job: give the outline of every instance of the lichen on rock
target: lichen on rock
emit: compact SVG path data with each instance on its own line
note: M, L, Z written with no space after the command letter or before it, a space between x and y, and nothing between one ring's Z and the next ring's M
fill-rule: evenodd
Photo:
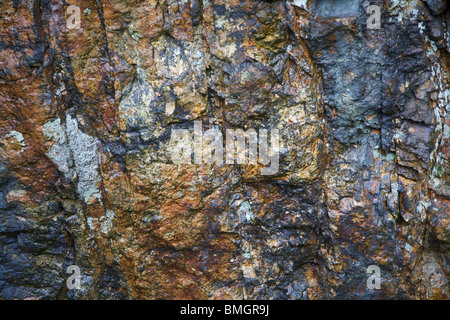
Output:
M450 87L450 12L444 0L275 0L149 0L78 0L70 4L80 7L80 28L68 27L68 2L19 0L1 2L0 27L0 299L449 299L450 199ZM194 130L220 134L225 145L227 132L256 132L261 143L261 133L279 132L276 173L261 174L269 164L257 148L257 161L227 162L223 151L224 161L210 163L203 154L208 136L201 145ZM187 132L191 149L203 148L184 159L174 159L173 132ZM81 290L67 288L68 266L80 267ZM368 267L376 265L381 273L381 290L367 287ZM380 29L368 26L372 5L380 7Z

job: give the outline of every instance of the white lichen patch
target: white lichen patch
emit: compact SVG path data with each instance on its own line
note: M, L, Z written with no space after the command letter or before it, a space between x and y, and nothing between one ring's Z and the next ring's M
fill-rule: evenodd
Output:
M93 230L96 226L98 223L98 219L96 218L88 217L87 219L87 223L89 227L90 230Z
M412 246L407 243L405 243L405 249L409 252L413 251L412 250Z
M99 143L98 139L90 136L79 130L77 120L68 114L66 115L66 123L62 124L60 119L48 122L44 126L44 136L48 139L54 142L46 155L56 164L58 168L68 179L72 179L76 176L78 177L77 190L82 199L87 203L96 199L101 202L101 198L98 186L100 179L98 171L99 151L98 149Z
M5 138L10 139L14 139L16 144L17 143L20 147L21 145L21 149L20 152L22 152L25 145L24 139L22 133L15 131L11 131L10 133L5 136ZM10 141L13 143L14 143L14 141Z
M110 210L107 210L106 212L106 216L99 219L102 221L101 230L104 234L107 234L111 229L113 224L112 221L113 220L115 215L114 211Z
M10 190L6 196L6 199L8 203L10 203L16 201L20 202L22 200L27 196L28 192L26 190L22 190L20 189L18 190Z
M97 186L100 181L98 170L99 164L99 140L88 135L79 130L77 120L68 114L67 113L66 123L68 143L70 149L73 157L75 168L78 178L78 183L77 188L80 195L84 200L86 202L95 198L101 201L100 193Z
M241 222L245 221L248 222L252 221L254 217L250 204L249 205L248 201L243 201L245 202L242 202L237 212Z
M43 132L45 138L54 142L52 146L46 154L57 166L59 171L63 173L66 178L71 179L71 172L70 168L74 165L71 157L69 148L67 143L67 139L65 130L65 126L61 125L61 120L58 118L53 121L48 122L44 124L44 128Z
M293 4L298 7L303 9L307 9L307 2L309 1L305 0L293 0Z
M422 199L420 199L416 209L419 214L422 221L425 221L427 213L427 210L431 204L428 202Z
M411 1L407 0L392 0L388 6L388 10L391 14L389 21L392 23L397 15L397 22L402 22L403 18L408 19L412 21L416 21L420 19L419 10L416 8L421 6L420 1L416 0Z

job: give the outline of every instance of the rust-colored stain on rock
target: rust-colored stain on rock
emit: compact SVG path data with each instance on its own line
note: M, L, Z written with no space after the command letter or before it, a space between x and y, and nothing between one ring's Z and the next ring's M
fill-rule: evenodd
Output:
M394 1L372 1L383 10L381 29L368 28L368 1L330 1L196 0L74 0L69 3L58 0L2 1L0 27L0 299L449 299L450 199L450 77L450 29L445 1L410 1L396 6ZM197 163L175 164L173 156L175 130L185 130L196 141L195 122L200 120L205 148L208 132L219 132L224 146L228 130L256 131L261 142L261 132L279 133L278 166L273 174L264 174L263 150L259 144L258 163L230 164L224 159L223 163ZM373 264L381 269L381 289L375 291L367 286L367 268ZM67 288L67 269L71 264L80 267L82 289ZM69 4L80 8L79 29L70 26Z

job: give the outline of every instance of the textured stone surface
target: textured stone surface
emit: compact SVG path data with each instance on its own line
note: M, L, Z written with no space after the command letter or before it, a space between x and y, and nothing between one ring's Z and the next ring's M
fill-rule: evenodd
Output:
M1 2L0 34L0 299L449 299L450 199L450 162L449 17L445 1L398 0L280 1L243 0L144 0L106 1L9 0ZM173 129L193 129L195 120L202 120L204 130L215 128L225 135L226 129L280 130L280 168L276 175L262 176L260 164L175 165L171 157ZM382 8L382 29L367 29L367 7L374 4ZM377 264L381 270L381 290L368 290L366 268ZM82 290L67 289L68 265L80 266ZM67 29L68 5L78 5L81 10L81 29Z

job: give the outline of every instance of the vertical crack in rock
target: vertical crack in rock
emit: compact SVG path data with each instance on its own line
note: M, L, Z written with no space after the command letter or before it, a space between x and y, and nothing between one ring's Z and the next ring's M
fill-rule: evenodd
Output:
M136 0L80 1L80 29L67 29L67 4L52 0L2 1L0 31L0 298L88 299L449 299L450 223L449 18L445 0L298 0L276 1ZM263 162L202 163L209 133L221 133L225 148L226 134L232 131L249 133L280 131L278 172L262 176ZM174 162L172 134L177 130L187 131L193 154L186 157L191 163ZM68 265L80 267L82 288L77 290L66 287ZM375 265L381 269L381 290L367 287L367 267ZM380 29L368 29L369 5L380 6Z

